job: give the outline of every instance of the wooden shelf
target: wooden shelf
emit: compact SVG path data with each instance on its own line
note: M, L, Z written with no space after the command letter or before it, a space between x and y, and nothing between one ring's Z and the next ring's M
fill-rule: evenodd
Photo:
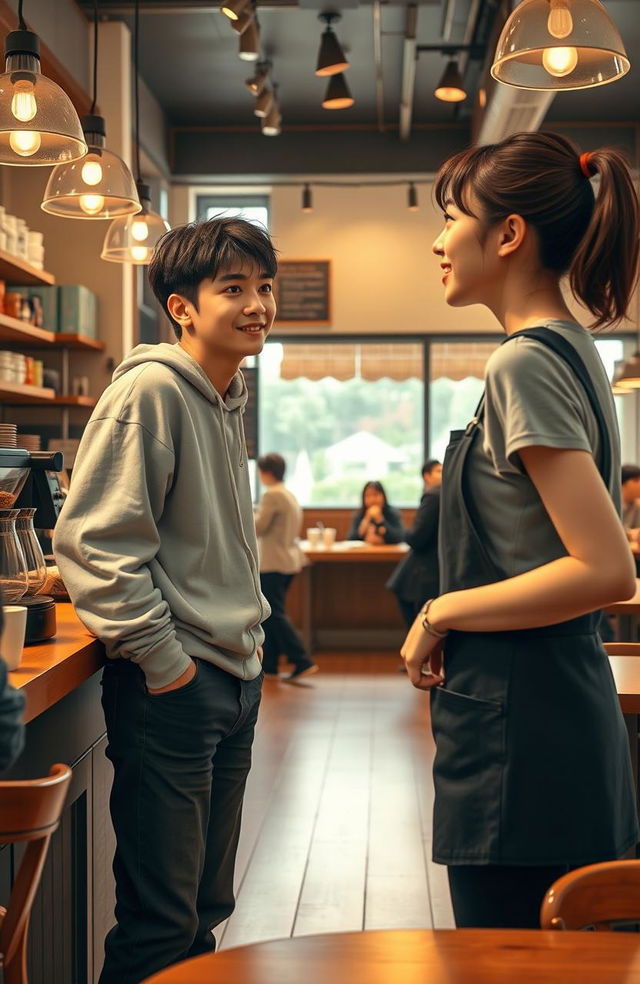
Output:
M56 282L52 274L34 267L24 260L0 249L0 278L6 281L10 285L25 285L29 286L52 285Z
M82 350L105 351L106 346L105 343L85 335L60 333L52 335L53 342L56 347L78 350Z
M71 395L67 396L56 396L52 402L57 406L78 407L83 407L92 408L96 406L97 400L88 396L75 396Z
M13 383L2 380L0 380L0 401L11 404L37 404L52 403L55 398L55 391L49 388L37 387L29 385Z
M21 320L0 313L0 341L7 343L18 344L24 347L37 348L48 347L56 337L54 333L33 326Z

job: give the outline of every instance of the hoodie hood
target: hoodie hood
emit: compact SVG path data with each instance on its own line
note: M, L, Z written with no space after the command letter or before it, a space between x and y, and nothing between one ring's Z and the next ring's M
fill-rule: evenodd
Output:
M151 345L142 344L133 349L113 373L112 382L119 380L132 369L148 363L160 363L166 365L181 376L210 402L230 411L244 408L247 402L247 387L242 373L238 371L232 380L225 398L219 394L200 365L177 343L160 343Z

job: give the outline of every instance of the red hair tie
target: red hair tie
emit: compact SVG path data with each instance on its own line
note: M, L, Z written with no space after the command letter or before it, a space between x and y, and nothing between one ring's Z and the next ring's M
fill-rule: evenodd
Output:
M579 160L580 169L584 177L588 179L595 175L596 171L591 161L592 157L592 152L586 152L581 154Z

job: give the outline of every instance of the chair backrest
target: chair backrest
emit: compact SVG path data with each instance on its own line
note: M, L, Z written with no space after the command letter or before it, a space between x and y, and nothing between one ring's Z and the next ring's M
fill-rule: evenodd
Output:
M613 642L609 643L605 643L604 648L608 655L613 656L640 656L640 643L618 642Z
M599 930L611 930L613 922L640 921L640 860L623 860L597 864L580 868L561 877L549 888L542 903L540 919L542 929L578 930L589 928Z
M48 777L33 780L0 782L0 844L24 841L28 842L12 888L10 900L0 926L0 951L8 980L7 966L15 959L26 960L26 934L33 901L39 884L51 836L58 827L71 777L71 770L67 765L57 764L52 766Z

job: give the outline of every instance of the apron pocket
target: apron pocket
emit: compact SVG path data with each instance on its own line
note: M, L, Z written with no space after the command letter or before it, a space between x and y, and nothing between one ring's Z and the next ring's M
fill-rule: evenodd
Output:
M443 862L483 860L496 853L499 841L503 772L505 761L505 714L502 702L474 697L439 687L432 692L431 718L436 747L434 766L435 801L434 812L434 858Z

